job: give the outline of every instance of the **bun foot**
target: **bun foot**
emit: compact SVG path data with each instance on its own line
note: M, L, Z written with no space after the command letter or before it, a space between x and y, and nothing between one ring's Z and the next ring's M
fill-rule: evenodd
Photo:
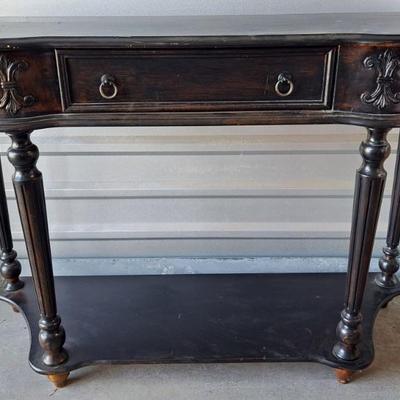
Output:
M65 386L66 385L69 374L70 373L65 373L63 374L52 374L48 375L48 379L54 384L56 388L61 388Z
M349 370L345 369L335 369L336 377L338 383L345 384L351 382L354 371Z

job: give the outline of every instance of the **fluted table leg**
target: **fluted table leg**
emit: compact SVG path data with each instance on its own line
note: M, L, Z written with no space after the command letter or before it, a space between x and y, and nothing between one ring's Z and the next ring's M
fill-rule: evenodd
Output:
M23 287L24 283L19 278L21 271L21 267L20 262L16 259L17 255L16 251L13 248L13 244L10 225L10 223L5 190L2 169L0 160L0 235L1 257L1 275L4 279L4 291L14 291Z
M42 361L49 366L55 366L64 362L67 358L67 354L63 347L65 339L65 333L61 324L61 320L57 313L52 262L49 238L45 199L41 172L35 167L39 154L37 146L32 143L30 139L31 132L7 132L11 139L12 144L8 151L8 158L15 168L13 179L14 187L23 230L34 284L38 300L40 314L39 327L39 341L43 351Z
M398 284L398 280L395 274L399 268L399 264L397 258L399 254L398 246L400 241L400 136L399 138L395 170L394 175L389 222L386 240L386 245L383 249L383 254L379 261L379 265L381 272L376 278L376 283L380 286L386 288L391 288Z
M360 150L363 160L361 167L357 170L354 200L348 267L345 301L345 306L341 314L341 319L337 327L337 334L338 340L333 349L333 354L339 359L350 361L357 359L360 355L359 344L361 337L361 323L362 319L361 308L374 241L383 193L386 174L383 164L390 152L390 147L386 139L389 129L377 128L368 128L368 138L360 145Z

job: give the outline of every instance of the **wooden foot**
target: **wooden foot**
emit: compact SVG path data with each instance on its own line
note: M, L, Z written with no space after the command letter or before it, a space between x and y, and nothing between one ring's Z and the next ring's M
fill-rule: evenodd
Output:
M54 374L48 375L48 379L54 384L56 388L61 388L65 386L66 385L69 374L70 373L65 373L63 374Z
M355 372L350 370L344 369L335 369L336 377L338 383L345 384L349 383L352 379L352 377L354 373Z

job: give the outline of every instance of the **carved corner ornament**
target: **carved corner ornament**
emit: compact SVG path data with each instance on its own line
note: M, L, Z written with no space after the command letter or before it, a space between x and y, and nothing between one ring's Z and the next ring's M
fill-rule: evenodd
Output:
M32 105L35 101L34 97L29 95L27 96L23 96L18 93L18 88L16 78L16 71L24 71L28 68L28 64L24 61L12 61L2 54L0 57L0 88L2 92L2 95L0 99L0 109L4 109L8 116L12 117L23 107Z
M381 110L393 104L396 104L400 102L400 92L394 92L393 84L395 81L395 75L400 65L400 57L394 54L390 49L386 49L383 53L365 58L364 63L365 68L370 69L375 69L377 73L376 83L377 85L373 92L364 92L361 96L361 101L366 104L371 104Z

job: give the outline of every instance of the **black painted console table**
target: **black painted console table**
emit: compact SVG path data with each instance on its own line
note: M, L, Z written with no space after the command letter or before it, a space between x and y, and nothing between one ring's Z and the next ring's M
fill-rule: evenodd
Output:
M20 266L13 248L3 183L0 178L0 204L3 290L0 297L25 315L32 335L29 360L33 370L46 375L58 386L63 386L71 370L94 363L216 362L257 361L316 361L335 368L339 382L349 382L352 372L366 368L373 360L372 328L377 311L400 293L396 275L400 225L400 164L398 155L387 241L379 264L381 272L375 275L368 272L386 175L383 165L391 150L386 138L389 129L400 125L400 14L372 14L300 15L243 17L7 19L0 19L0 128L12 139L7 158L15 168L13 181L33 278L19 279ZM364 125L368 134L360 146L362 165L357 171L347 274L235 274L155 276L53 277L42 175L36 166L40 151L30 138L33 130L58 126L213 125L262 124L333 124Z

